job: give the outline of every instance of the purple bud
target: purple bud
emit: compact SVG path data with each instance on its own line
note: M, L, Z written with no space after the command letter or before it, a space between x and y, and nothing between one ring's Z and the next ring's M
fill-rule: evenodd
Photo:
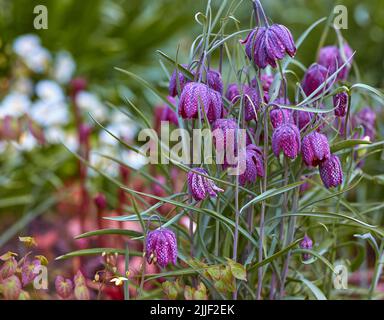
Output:
M346 114L348 103L349 97L347 93L346 92L342 92L337 94L333 97L333 102L335 110L334 111L335 115L338 117L344 117Z
M320 50L318 59L318 63L328 69L329 76L336 72L348 59L350 59L353 53L349 45L345 43L343 49L344 47L345 60L344 60L340 50L337 46L328 46L324 47ZM337 76L337 80L346 80L348 76L351 66L352 60L349 60L349 63L340 70Z
M257 89L248 86L244 86L244 105L245 119L246 121L250 121L254 119L257 120L257 116L256 112L260 109L261 100Z
M335 155L331 154L329 158L324 161L320 163L319 168L320 176L326 188L330 188L335 187L341 184L343 180L343 174L341 164L339 158Z
M146 242L146 254L148 263L152 263L152 261L156 261L160 267L166 267L170 263L176 264L178 252L177 245L177 241L174 232L169 229L164 228L160 227L161 228L148 232Z
M291 159L295 159L300 151L300 133L298 128L294 124L286 123L276 128L273 133L272 138L272 147L274 154L278 157L282 149L285 156Z
M195 168L189 172L187 177L189 190L192 196L196 201L200 201L206 198L207 194L212 197L216 197L218 192L223 192L224 190L217 187L214 182L210 179L197 173L205 174L203 175L209 175L204 169L200 168Z
M311 250L313 247L313 242L306 234L303 239L300 243L299 245L301 249L306 249ZM310 259L311 255L308 253L304 253L303 256L303 260L305 261Z
M94 200L96 207L97 205L98 210L103 210L107 207L107 203L105 195L103 193L99 193L95 196Z
M225 96L231 103L235 103L240 97L240 93L238 87L236 83L231 83L233 84L229 84L226 92Z
M246 53L249 59L255 63L260 68L264 69L267 65L271 65L275 69L277 65L275 61L283 59L286 53L292 57L296 54L296 49L292 35L284 25L274 24L267 27L259 27L251 31L242 43L246 45Z
M303 138L302 143L302 148L301 148L303 159L306 165L314 167L318 165L323 161L330 157L330 149L327 137L323 134L316 132L312 132Z
M178 108L178 112L181 117L185 119L191 119L198 118L198 108L200 105L200 111L201 119L204 120L204 115L203 110L205 111L208 121L211 123L222 116L223 110L223 106L221 96L218 92L211 89L206 85L201 83L191 82L185 85L180 97Z
M172 74L169 83L169 95L173 97L177 96L178 94L178 85L180 85L180 91L182 92L185 85L188 81L187 79L182 72L177 69L175 69ZM188 66L183 64L182 66L185 68L189 67Z
M294 123L298 126L300 130L302 130L308 126L312 120L313 118L313 113L305 111L295 110L293 113L293 117Z
M308 97L311 94L323 84L326 80L328 76L328 70L323 66L316 63L315 63L310 66L306 72L303 80L302 85L303 90ZM329 87L329 84L328 84L320 90L315 96L317 96L321 94L321 93L325 91L326 87Z
M207 77L207 83L208 87L220 93L221 95L223 92L223 83L221 75L218 71L214 70L208 70L206 77Z
M279 108L275 108L270 111L270 117L271 123L274 129L285 123L293 123L293 120L291 111L289 109Z
M253 144L249 144L246 148L246 167L244 172L239 177L239 183L244 186L247 182L252 183L256 182L257 176L263 177L265 173L264 168L264 159L262 149Z

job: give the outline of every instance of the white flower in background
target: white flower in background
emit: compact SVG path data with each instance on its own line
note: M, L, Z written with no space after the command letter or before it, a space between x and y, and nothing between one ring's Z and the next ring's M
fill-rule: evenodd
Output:
M106 108L105 106L96 95L87 91L80 91L76 97L76 102L79 108L85 113L90 113L96 120L101 121L105 120L106 118Z
M89 160L91 164L108 175L111 176L117 176L119 173L119 167L118 163L103 156L103 155L107 155L113 157L118 158L117 149L109 146L100 146L102 147L92 149ZM88 173L90 176L95 177L99 175L95 170L90 170Z
M29 112L30 116L34 121L42 126L48 127L58 125L64 125L68 123L69 118L69 114L68 107L66 103L62 101L54 101L52 102L48 100L37 100L32 106Z
M37 141L29 131L27 131L22 134L18 142L14 142L14 141L11 142L15 147L17 150L24 151L29 151L35 148L38 144L38 142Z
M50 102L60 102L65 100L64 94L62 89L59 84L51 80L40 80L36 85L36 86L35 90L38 97L43 100Z
M41 47L42 48L37 49L30 55L24 58L26 65L33 71L37 73L44 73L48 68L49 64L51 60L51 56L50 52L46 49Z
M39 49L41 48L40 39L37 35L31 34L27 34L18 37L14 40L13 45L13 51L21 57L25 58L31 55L34 51Z
M128 165L128 166L134 168L132 169L138 170L148 163L149 160L147 158L140 154L132 150L125 150L123 153L122 157L122 161Z
M59 52L56 58L53 74L54 77L59 83L66 84L71 80L76 68L76 64L71 55L71 54L65 51L60 51L62 52Z
M30 78L24 77L20 77L16 79L12 86L13 91L14 91L30 96L33 94L33 83Z
M2 103L0 106L0 117L3 117L7 115L13 116L17 117L22 115L27 111L31 104L31 102L28 96L24 94L17 92L11 92L4 98Z

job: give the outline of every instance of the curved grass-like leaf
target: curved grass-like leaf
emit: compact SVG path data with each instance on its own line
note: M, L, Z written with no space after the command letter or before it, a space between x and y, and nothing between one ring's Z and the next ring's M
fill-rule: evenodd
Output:
M104 253L116 253L120 255L125 255L125 249L109 248L93 248L89 249L85 249L74 251L71 252L60 256L54 259L57 260L62 260L75 257L81 256L96 255L100 255ZM142 252L130 251L130 255L137 256L142 256Z
M101 230L97 230L86 232L75 237L75 239L88 238L88 237L106 235L122 235L130 237L138 237L142 236L142 233L136 231L123 229L99 229Z
M371 142L366 140L356 139L352 139L348 140L340 141L334 144L330 147L332 153L334 153L341 150L346 149L352 148L358 145L363 145L367 144L368 145L373 143Z

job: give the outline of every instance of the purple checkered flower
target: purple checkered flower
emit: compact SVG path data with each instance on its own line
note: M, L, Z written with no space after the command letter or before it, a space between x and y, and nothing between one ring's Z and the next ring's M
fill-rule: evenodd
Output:
M251 31L242 43L246 45L245 50L248 58L256 64L259 68L264 69L267 65L271 65L275 69L277 65L276 61L283 59L286 53L292 57L296 54L296 49L291 32L284 26L279 24L272 24L274 25L263 27L259 27Z
M298 128L294 124L286 123L274 129L272 137L272 148L274 153L277 158L282 150L285 156L291 159L295 159L300 151L300 133Z
M313 247L313 242L311 238L306 235L305 235L303 239L300 243L299 245L301 249L306 249L311 250ZM304 261L306 261L310 259L311 255L308 253L304 253L303 256L302 255Z
M200 174L209 175L204 169L200 168L194 168L189 172L187 177L188 181L189 192L190 192L192 196L196 201L200 201L204 199L208 196L212 197L216 197L218 192L223 192L224 190L216 186L214 182L210 179Z
M200 113L202 121L204 118L204 110L208 120L211 123L222 116L223 110L223 106L220 93L216 91L211 89L206 85L202 83L190 82L185 85L180 97L178 108L178 112L181 117L185 119L194 119L198 118L198 109L200 105Z
M312 132L303 138L302 142L302 146L301 148L303 159L306 165L314 167L318 165L323 161L330 157L330 149L327 137L323 134L316 132Z
M188 80L180 70L175 69L172 74L169 83L169 95L173 97L177 96L179 93L178 86L178 84L179 82L180 90L182 92L185 85L188 81ZM188 66L183 64L182 66L185 68L189 67Z
M334 112L337 117L344 117L346 114L348 103L349 97L347 93L345 92L340 92L333 97L333 101L334 107L335 108Z
M320 162L319 167L320 176L322 180L325 187L328 188L336 187L342 183L343 179L343 173L341 165L339 158L335 155L331 154L329 158L322 162Z
M235 103L240 97L240 93L238 87L239 86L235 83L232 83L228 85L227 90L225 96L231 103Z
M178 252L177 245L177 241L174 232L169 229L160 227L161 228L148 232L146 240L146 254L148 263L157 262L158 265L163 268L167 266L170 263L176 264Z
M254 119L257 120L257 116L256 112L258 111L260 107L261 101L258 90L254 88L244 85L243 89L244 91L244 107L245 119L246 121L250 121Z
M247 182L252 183L256 182L257 177L263 177L265 173L264 168L264 161L263 152L261 148L253 144L249 144L246 146L245 161L245 166L246 164L245 170L239 177L239 183L244 186Z
M327 79L329 72L325 67L319 64L315 63L310 66L306 72L303 80L302 85L303 90L308 97L311 94L323 84ZM321 93L325 91L326 87L330 87L328 83L326 86L322 88L319 92L317 92L315 96L317 96L321 94Z
M288 109L282 108L278 108L274 107L270 112L270 117L271 123L274 129L285 123L293 123L293 120L291 111Z
M207 71L206 80L208 87L220 93L221 95L223 92L223 83L221 75L218 71L214 70L209 70Z
M357 126L361 125L364 129L364 136L368 136L370 139L370 141L373 141L376 133L375 125L376 119L376 114L371 108L367 106L360 110L355 116L353 120L355 126Z

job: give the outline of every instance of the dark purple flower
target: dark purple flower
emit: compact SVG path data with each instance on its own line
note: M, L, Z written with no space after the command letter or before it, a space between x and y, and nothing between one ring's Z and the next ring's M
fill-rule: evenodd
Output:
M316 132L312 132L303 138L302 145L301 149L304 162L308 166L312 166L314 167L318 165L323 161L330 157L330 149L327 137L323 134Z
M177 245L177 241L174 232L168 229L160 227L161 228L148 232L146 242L146 254L148 263L157 262L160 267L164 267L171 263L176 264L178 252Z
M330 188L335 187L341 184L343 180L343 174L341 164L339 158L335 155L331 154L329 158L319 164L319 168L320 176L326 188Z
M313 247L313 242L306 234L303 239L300 243L299 245L301 249L306 249L311 250ZM311 255L308 253L304 253L303 256L303 260L305 261L310 259Z
M345 92L340 92L333 97L333 101L334 107L335 108L334 112L337 117L344 117L346 114L348 103L349 97L347 93Z
M299 190L300 193L303 193L311 188L311 184L308 182L308 178L310 177L307 176L302 176L300 179L300 181L305 181L304 183L300 185Z
M274 129L272 137L272 147L274 154L278 157L282 149L285 156L291 159L295 159L300 151L300 133L298 128L294 124L286 123Z
M205 174L203 175L209 175L204 169L200 168L194 168L189 172L187 177L188 181L189 192L190 192L192 196L196 201L200 201L206 198L208 194L210 197L216 197L218 192L223 192L224 190L217 187L214 182L210 179L197 173Z
M263 177L265 173L264 171L264 167L263 152L261 148L253 144L246 145L245 162L245 170L239 177L239 183L244 186L247 182L251 183L255 182L258 176Z
M256 112L260 109L261 100L257 89L250 87L245 85L243 88L244 92L244 101L244 105L245 119L246 121L250 121L254 119L257 120L257 116Z
M308 125L312 120L314 115L310 112L304 111L295 110L294 112L293 110L293 117L294 123L298 126L300 130L307 127Z
M214 70L208 70L206 77L207 78L206 80L208 87L220 93L221 95L223 92L223 83L221 75L218 71Z
M72 295L73 291L74 288L73 283L70 279L65 279L61 276L60 275L56 277L55 282L55 288L57 293L62 299L66 299L70 297Z
M107 203L105 195L103 193L99 193L95 196L94 200L95 204L98 209L99 210L103 210L107 207Z
M308 97L311 94L317 89L327 80L328 76L328 70L323 66L316 63L315 63L310 66L306 72L303 80L302 85L303 90ZM325 91L326 87L330 87L328 83L326 86L322 88L319 92L317 92L315 96L317 96L321 94L321 93Z
M270 117L271 123L274 129L285 123L293 123L293 120L291 111L288 109L282 108L278 108L274 107L270 112Z
M260 83L262 87L264 94L264 101L267 102L269 101L269 91L270 87L273 82L274 79L272 75L266 74L262 74L260 78ZM255 78L251 80L251 87L256 88L257 90L258 86L257 79Z
M283 59L286 53L292 57L296 54L296 49L291 32L283 25L275 24L267 27L259 27L251 31L242 43L246 45L245 51L249 59L255 63L258 67L264 69L267 65L271 65L275 69L277 65L275 61Z
M229 83L225 96L231 103L235 103L240 97L240 93L238 87L239 86L235 83L231 83L230 85Z
M233 119L217 119L214 123L212 127L213 132L220 129L220 132L216 132L213 136L213 140L215 145L215 148L220 151L224 151L230 148L233 148L233 150L236 150L237 142L236 136L239 129L237 122ZM231 145L226 146L230 143Z
M345 54L344 60L339 47L335 46L328 46L324 47L320 50L318 59L318 63L328 69L329 75L330 77L334 73L347 61L351 58L353 53L352 50L346 42L343 47L344 49L344 56ZM351 66L352 62L352 58L339 72L337 76L337 80L346 80L348 76Z
M188 80L180 70L175 69L172 74L169 83L169 95L173 97L177 96L178 94L178 82L180 86L180 91L182 92L185 85L188 81ZM183 64L182 66L185 68L189 67L188 66Z
M376 113L369 107L365 107L359 111L355 116L353 120L355 126L357 126L361 125L364 129L364 136L368 136L370 139L370 141L373 141L375 136L376 131L375 127L376 117Z
M182 118L187 119L191 119L198 118L198 107L200 106L200 113L202 121L204 116L203 110L205 111L208 121L211 123L222 116L223 110L223 106L220 94L216 91L211 89L206 85L202 83L190 82L185 85L180 97L178 108L178 113Z

